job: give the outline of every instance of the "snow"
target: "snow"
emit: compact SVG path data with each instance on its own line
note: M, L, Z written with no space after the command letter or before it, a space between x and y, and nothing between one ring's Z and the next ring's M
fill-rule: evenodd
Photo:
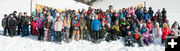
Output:
M136 43L135 47L125 47L124 44L123 39L118 40L116 41L108 42L104 41L98 44L95 44L91 42L84 40L77 41L73 41L70 43L64 43L63 41L61 45L60 45L54 42L45 42L39 41L37 40L37 36L33 36L23 37L18 36L14 37L9 37L0 35L0 51L165 51L165 47L160 45L152 44L148 46L142 47L138 47L138 46ZM95 8L100 8L104 10L108 9L109 4L110 5L113 5L115 9L124 8L131 7L129 6L135 5L140 3L144 3L144 1L146 1L147 5L147 7L151 6L155 12L159 9L166 8L167 12L167 14L170 25L176 20L176 21L180 22L180 10L176 10L179 9L180 9L180 7L176 7L179 5L180 5L179 0L172 0L174 1L167 0L101 0L103 1L98 1L93 4L92 7ZM15 10L19 12L28 12L29 15L30 13L30 0L1 0L0 5L0 22L2 19L4 14L8 14L11 13ZM35 8L35 4L39 4L48 6L60 9L70 8L75 10L83 8L87 9L89 6L86 5L81 3L76 2L73 0L33 0L33 11ZM0 34L2 34L2 28L0 25Z
M138 47L137 43L135 46L136 47L126 47L125 48L124 43L122 39L120 40L109 42L104 41L98 44L94 44L94 43L84 40L77 41L73 41L69 43L64 43L63 41L61 45L54 42L46 42L38 41L36 36L31 36L33 35L26 37L22 37L18 36L14 37L9 37L0 35L0 51L15 51L13 50L18 51L134 51L132 50L139 51L165 51L165 47L160 45L156 45L152 44L148 46L142 47Z

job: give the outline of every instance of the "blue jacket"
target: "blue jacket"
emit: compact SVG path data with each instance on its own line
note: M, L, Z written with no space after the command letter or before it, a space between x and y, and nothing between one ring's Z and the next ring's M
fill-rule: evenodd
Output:
M101 26L101 24L99 20L97 19L96 19L91 22L91 26L92 30L99 31Z
M141 17L141 15L144 16L144 13L142 11L141 13L137 13L137 16L138 20L142 20Z
M144 14L144 20L146 20L150 19L150 15L148 14Z
M146 31L147 28L141 28L140 31L141 35L142 34Z
M50 12L51 10L51 14L54 19L56 17L56 13L53 12L58 10L54 9L53 11L51 8Z

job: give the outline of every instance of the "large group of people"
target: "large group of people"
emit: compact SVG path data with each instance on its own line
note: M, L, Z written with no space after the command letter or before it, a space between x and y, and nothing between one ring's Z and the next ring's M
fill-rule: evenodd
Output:
M108 10L104 11L101 9L96 9L89 7L87 11L84 9L76 11L75 10L67 9L65 11L59 12L55 9L53 9L50 7L43 6L41 11L32 12L32 16L28 16L26 12L22 13L23 12L19 12L17 16L17 11L15 11L9 15L5 14L3 19L2 22L2 26L4 29L4 34L2 35L6 36L7 34L6 35L7 31L10 37L21 35L23 37L31 35L38 36L38 40L43 41L51 41L56 42L61 44L62 40L63 40L68 43L72 41L73 40L87 40L96 43L100 41L108 41L108 42L124 38L125 44L127 46L134 46L133 43L138 43L140 47L141 46L148 45L152 43L158 43L163 44L166 36L176 36L180 35L180 27L177 21L176 20L173 24L171 28L170 26L167 17L165 8L163 8L161 12L160 9L156 12L154 13L153 9L150 6L148 10L146 7L136 7L124 8L117 10L119 11L114 10L112 5L110 5Z

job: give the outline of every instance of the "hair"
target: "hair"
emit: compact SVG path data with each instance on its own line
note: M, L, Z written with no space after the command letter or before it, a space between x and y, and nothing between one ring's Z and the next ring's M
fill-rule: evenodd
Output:
M24 14L27 14L27 12L24 12Z
M8 14L4 14L4 17L8 16L6 15Z

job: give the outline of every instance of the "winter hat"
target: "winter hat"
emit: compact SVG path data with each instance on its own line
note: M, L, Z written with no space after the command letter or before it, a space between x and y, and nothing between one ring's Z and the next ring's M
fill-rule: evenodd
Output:
M36 13L34 10L32 13L35 17Z
M43 14L40 14L40 17L43 17Z
M107 13L106 16L108 15L111 16L111 14Z
M154 24L159 26L159 23L157 22Z
M57 11L55 8L54 11Z

